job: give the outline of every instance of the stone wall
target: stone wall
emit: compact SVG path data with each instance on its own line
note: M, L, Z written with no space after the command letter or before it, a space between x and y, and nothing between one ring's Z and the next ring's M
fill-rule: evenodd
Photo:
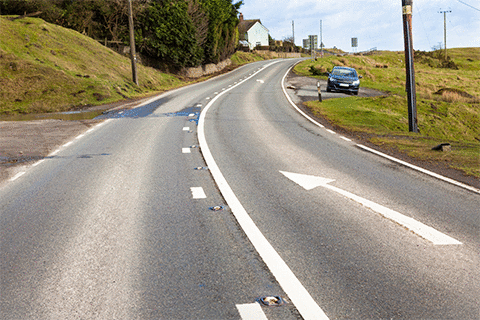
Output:
M191 78L200 78L200 77L216 73L221 71L232 64L231 59L227 59L217 64L209 64L202 66L194 68L187 68L182 71L181 74L186 77Z

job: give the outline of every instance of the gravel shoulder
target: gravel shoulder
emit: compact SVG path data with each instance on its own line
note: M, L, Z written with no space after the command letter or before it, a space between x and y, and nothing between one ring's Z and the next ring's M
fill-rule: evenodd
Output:
M74 121L52 120L35 120L33 121L0 121L0 186L7 181L25 167L30 165L46 157L60 146L71 140L103 120L84 120ZM473 177L464 175L461 171L450 168L443 163L437 163L426 161L422 161L412 158L407 155L392 149L384 149L369 142L370 135L354 132L349 132L330 123L326 119L316 117L305 107L304 102L318 99L318 93L316 85L318 79L295 75L291 71L286 80L287 91L296 105L326 127L334 130L358 142L371 147L395 157L426 169L475 187L480 188L480 181ZM134 108L146 99L132 100L93 108L97 110L129 109ZM348 96L342 93L329 93L325 91L326 81L320 80L322 95L322 99L338 98ZM360 88L358 97L369 97L383 95L386 93L366 88Z

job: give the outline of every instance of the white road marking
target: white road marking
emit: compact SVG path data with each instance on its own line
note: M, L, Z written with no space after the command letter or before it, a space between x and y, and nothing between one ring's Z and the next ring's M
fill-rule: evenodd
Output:
M182 148L182 153L187 154L191 153L191 149L189 148Z
M198 138L203 155L207 165L224 198L231 209L233 214L252 244L287 295L305 320L329 319L311 296L288 266L261 232L246 211L236 196L223 175L211 153L206 140L204 128L206 113L213 104L221 95L218 95L205 107L200 116L198 128ZM226 93L244 82L243 81L222 93ZM275 61L266 65L262 70L276 63L281 61ZM258 70L253 76L260 72ZM245 80L251 79L252 76Z
M423 173L431 176L438 179L452 184L460 187L480 194L480 189L470 186L454 180L435 173L417 166L411 164L401 160L395 158L360 144L357 144L356 146L370 152L378 155L385 158L408 167L412 169ZM319 127L323 128L325 127L310 117L298 108L292 100L286 91L285 86L285 81L286 77L290 71L294 67L291 67L284 76L282 80L282 88L285 95L287 99L294 108L308 120Z
M352 140L343 136L340 136L340 138L346 141L351 142Z
M10 178L9 182L10 180L10 182L14 181L26 173L27 172L22 171L24 172L21 172L17 173L14 177Z
M294 182L298 184L307 190L310 190L320 186L336 192L352 200L357 202L391 220L405 227L425 239L436 245L457 245L462 243L412 218L406 216L398 212L371 201L358 196L342 189L329 185L329 183L335 181L335 180L309 175L279 171L285 176Z
M81 134L74 139L77 140L78 140L84 137L85 135L86 134Z
M263 84L264 82L264 80L257 79L257 83L258 82Z
M57 154L60 150L61 149L58 149L54 151L49 154L48 156L53 156Z
M218 95L218 92L214 92L214 95Z
M188 127L183 127L183 131L188 131L191 129Z
M208 97L207 96L206 100L210 100L212 98Z
M467 185L449 178L440 175L425 169L416 166L401 160L395 158L365 146L360 144L355 145L360 148L380 156L410 168L431 176L438 179L449 183L480 194L480 189Z
M187 116L191 117L196 116L194 115L196 114L192 113Z
M64 148L70 146L73 142L74 141L71 141L66 143L61 147Z
M253 303L249 304L237 304L236 306L242 320L268 320L263 311L261 307L258 303Z
M336 134L336 132L332 130L328 129L326 129L326 131L332 134Z
M40 164L46 160L43 159L41 160L40 160L36 162L33 164L32 163L32 167L34 167Z
M203 199L207 198L207 197L202 187L192 187L190 188L191 190L193 199Z

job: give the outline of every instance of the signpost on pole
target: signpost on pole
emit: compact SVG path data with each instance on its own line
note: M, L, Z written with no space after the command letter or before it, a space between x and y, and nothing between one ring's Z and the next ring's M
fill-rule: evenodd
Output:
M413 54L412 27L412 10L413 0L402 0L402 8L403 18L404 34L405 52L406 74L406 87L408 102L408 109L409 131L412 132L418 133L417 119L416 102L416 95L415 78Z

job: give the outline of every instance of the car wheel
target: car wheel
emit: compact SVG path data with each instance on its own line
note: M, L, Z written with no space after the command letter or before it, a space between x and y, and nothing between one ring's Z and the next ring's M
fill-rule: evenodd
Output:
M331 92L331 90L328 86L326 89L327 92Z
M358 91L354 91L353 93L354 95L358 95Z

